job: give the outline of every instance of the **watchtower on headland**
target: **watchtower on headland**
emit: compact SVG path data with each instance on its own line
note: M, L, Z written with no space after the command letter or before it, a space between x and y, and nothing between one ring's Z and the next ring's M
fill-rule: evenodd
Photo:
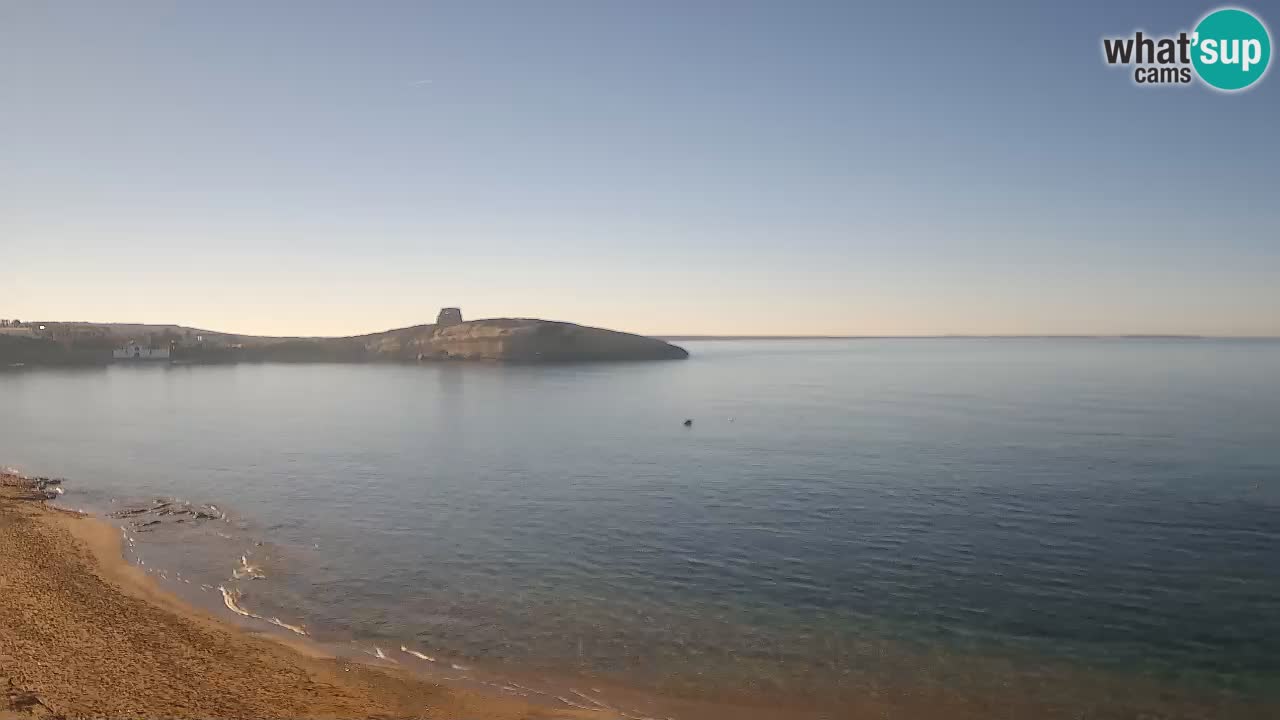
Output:
M463 322L462 315L459 307L445 307L440 310L436 322L437 326L444 327L455 325Z

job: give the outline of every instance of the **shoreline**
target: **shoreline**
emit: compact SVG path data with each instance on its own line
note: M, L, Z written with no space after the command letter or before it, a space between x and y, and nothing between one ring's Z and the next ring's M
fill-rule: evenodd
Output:
M469 666L460 677L461 666L407 660L421 655L390 646L382 656L324 643L252 612L245 616L215 590L216 603L184 598L127 557L121 528L107 517L50 503L61 494L36 487L36 478L0 466L0 572L0 595L10 612L0 613L0 720L23 720L34 717L241 718L438 718L442 720L780 720L829 718L822 710L778 698L764 706L746 706L730 698L700 699L659 696L611 681L504 672L500 677ZM856 716L883 717L888 707L873 699ZM911 717L959 717L951 712L911 714ZM223 606L238 617L218 617ZM250 627L254 619L268 627Z
M1028 686L1007 676L1004 690L949 687L927 677L903 677L900 682L845 695L837 706L806 697L740 691L725 695L699 683L691 695L670 695L604 678L536 673L504 668L499 675L480 667L463 668L398 647L384 646L385 655L322 642L251 612L246 619L215 589L206 600L188 598L162 584L152 568L131 562L124 549L129 535L109 519L48 503L59 494L10 469L0 468L0 600L7 610L0 614L0 720L40 717L237 718L421 718L445 720L729 720L829 720L833 718L909 718L913 720L1044 717L1150 718L1267 717L1270 706L1171 699L1153 702L1160 688L1128 683L1096 685L1085 678L1046 680L1048 684ZM1066 704L1053 697L1072 687L1095 700Z
M334 656L313 643L246 631L182 601L123 558L119 531L101 518L50 506L28 478L0 471L0 588L6 608L0 621L0 720L35 717L294 718L406 717L523 719L580 718L623 718L601 712L555 708L429 680L392 665L366 663Z

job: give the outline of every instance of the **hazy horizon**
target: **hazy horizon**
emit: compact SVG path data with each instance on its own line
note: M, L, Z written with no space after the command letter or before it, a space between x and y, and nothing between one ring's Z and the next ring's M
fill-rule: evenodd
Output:
M1280 335L1225 335L1178 333L1044 333L990 334L968 333L936 334L747 334L720 334L668 332L652 332L643 334L670 340L829 340L856 339L1016 339L1057 338L1136 339L1149 338L1247 340L1280 340ZM123 321L68 320L37 317L30 319L21 319L25 326L40 323L158 327L171 327L217 334L250 337L341 337L369 335L420 325L431 324L434 320L395 327L382 327L354 332L347 335L307 335L296 333L277 335L265 335L239 331L233 328L207 327L183 323L163 322L146 323ZM465 321L518 318L527 316L508 315L504 316L466 317ZM571 322L562 318L536 318L544 320ZM627 331L623 328L606 328Z
M474 3L123 5L78 2L8 3L0 13L0 263L6 283L0 318L177 324L248 335L350 335L431 322L440 306L460 306L466 317L538 317L654 335L938 336L943 335L1129 335L1280 336L1280 147L1272 126L1280 108L1275 73L1244 94L1225 95L1199 87L1142 88L1100 60L1100 38L1140 29L1163 34L1186 29L1217 4L1186 2L1039 4L1008 1L973 4L740 3L726 8L682 3Z

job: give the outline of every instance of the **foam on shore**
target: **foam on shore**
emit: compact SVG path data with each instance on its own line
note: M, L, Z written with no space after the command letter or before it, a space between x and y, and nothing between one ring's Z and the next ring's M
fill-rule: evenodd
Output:
M239 592L234 590L230 591L223 586L218 586L218 590L221 592L225 606L233 612L244 617L256 619L264 619L260 616L252 613L242 607L238 604Z
M301 626L297 626L286 623L282 621L277 617L272 617L265 619L270 623L295 633L302 636L309 636L309 633Z
M431 662L435 662L435 658L413 650L409 650L406 646L402 645L400 649L403 652L411 655L425 661Z

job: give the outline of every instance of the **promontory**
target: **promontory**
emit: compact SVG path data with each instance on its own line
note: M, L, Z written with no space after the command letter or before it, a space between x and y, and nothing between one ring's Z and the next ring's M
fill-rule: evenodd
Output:
M457 360L482 360L535 363L544 362L623 361L682 359L688 357L687 350L658 339L571 323L527 318L499 318L464 321L458 308L444 308L436 322L363 335L340 337L273 337L237 335L180 326L74 322L8 322L0 330L0 367L9 366L161 361L199 363L236 362L425 362Z

